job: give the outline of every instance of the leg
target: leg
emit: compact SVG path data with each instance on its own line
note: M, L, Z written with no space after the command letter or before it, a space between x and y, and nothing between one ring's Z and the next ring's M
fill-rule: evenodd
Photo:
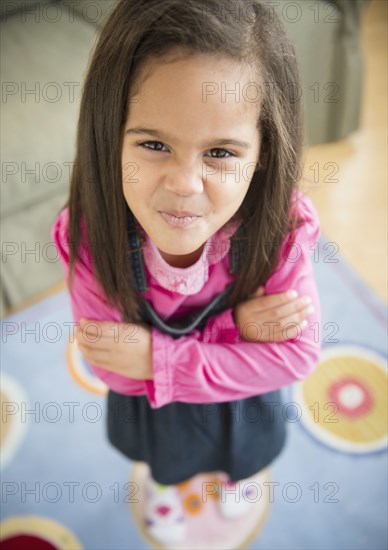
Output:
M158 542L167 546L181 542L184 540L186 533L186 526L185 517L178 490L175 485L164 485L157 482L150 476L145 480L145 495L144 518L145 525L150 535Z

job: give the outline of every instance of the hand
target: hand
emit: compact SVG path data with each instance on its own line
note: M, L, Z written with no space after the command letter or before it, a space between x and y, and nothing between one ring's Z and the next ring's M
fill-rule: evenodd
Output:
M80 351L85 359L94 366L102 368L129 378L141 380L153 379L152 362L151 330L147 325L139 324L129 324L106 321L96 321L81 319L80 325L75 332L75 336Z
M242 339L247 341L276 342L285 341L297 337L302 329L308 326L301 323L314 311L308 310L310 304L304 304L303 300L308 297L289 298L286 292L278 293L270 295L264 295L264 288L262 285L252 297L246 301L239 304L234 308L234 318ZM287 324L294 323L294 326Z

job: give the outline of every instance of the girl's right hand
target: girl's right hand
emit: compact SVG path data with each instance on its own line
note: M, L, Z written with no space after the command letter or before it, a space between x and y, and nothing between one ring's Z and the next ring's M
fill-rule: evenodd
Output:
M251 342L280 342L292 339L300 335L301 331L307 326L307 318L315 309L310 310L311 302L305 303L306 297L289 298L287 292L278 293L269 295L264 295L264 288L262 285L252 297L246 301L239 304L234 308L234 319L242 339ZM306 321L306 325L302 325L303 321Z

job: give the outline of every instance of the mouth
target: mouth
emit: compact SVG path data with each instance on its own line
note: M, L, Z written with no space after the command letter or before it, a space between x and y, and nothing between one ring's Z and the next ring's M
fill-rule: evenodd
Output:
M179 216L169 213L171 212L165 212L161 211L160 213L162 217L170 226L177 227L185 227L193 223L201 217L194 214L194 215L190 213L189 215L183 215L181 212Z
M167 211L162 211L159 213L167 214L174 217L179 218L193 217L194 218L200 217L201 216L196 213L188 211L183 211L169 210Z

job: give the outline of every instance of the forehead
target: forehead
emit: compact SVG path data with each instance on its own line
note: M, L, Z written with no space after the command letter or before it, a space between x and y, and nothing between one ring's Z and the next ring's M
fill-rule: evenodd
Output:
M132 87L133 91L129 105L129 119L133 122L143 122L166 125L172 121L179 122L180 128L197 127L199 120L201 124L216 131L219 126L220 131L231 126L235 128L247 124L256 126L262 98L260 83L251 67L226 57L201 54L192 54L187 56L173 56L150 60L143 65Z

